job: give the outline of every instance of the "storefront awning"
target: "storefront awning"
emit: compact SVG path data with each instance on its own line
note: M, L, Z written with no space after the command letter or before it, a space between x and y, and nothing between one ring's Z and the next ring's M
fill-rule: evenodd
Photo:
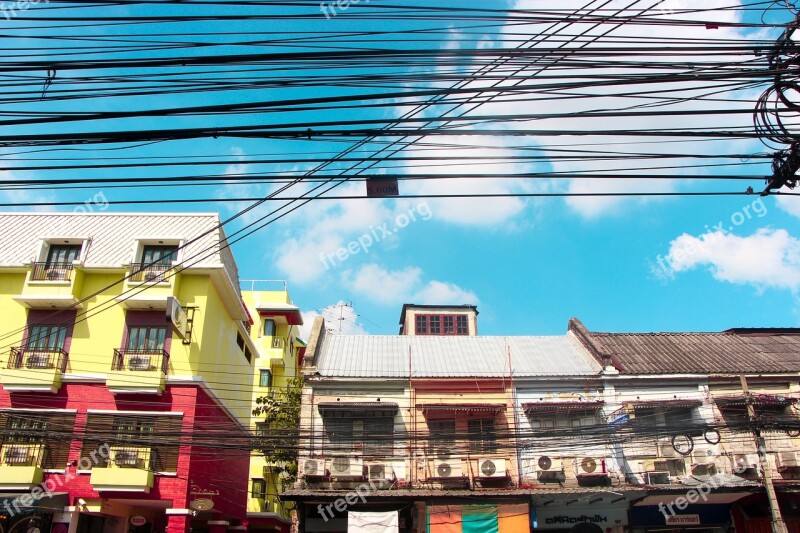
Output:
M753 405L763 407L778 407L776 408L786 407L797 401L798 399L780 395L752 394ZM735 396L721 397L715 398L715 401L720 408L741 407L747 405L747 398L743 395L737 395Z
M423 404L418 407L422 408L423 413L445 413L449 412L488 413L496 413L506 411L506 404L501 404L483 403L481 404Z
M695 399L670 399L666 400L647 400L626 402L626 405L632 408L663 408L667 409L678 408L693 408L702 405L702 401Z
M36 499L29 490L25 492L18 492L0 493L0 515L3 509L18 509L22 510L27 509L35 509L42 512L63 512L68 503L68 493L55 493L48 497L46 493L42 493L40 499Z
M351 416L354 414L358 414L366 416L393 416L397 414L399 407L397 403L389 402L321 402L318 406L318 410L322 416Z
M528 414L535 412L546 412L555 410L562 411L575 411L596 410L601 408L605 404L601 401L581 402L576 402L549 402L527 403L523 403L522 406L525 413Z

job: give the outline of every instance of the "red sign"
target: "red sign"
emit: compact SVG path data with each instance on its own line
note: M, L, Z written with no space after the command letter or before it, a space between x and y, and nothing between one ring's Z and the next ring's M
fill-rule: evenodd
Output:
M666 525L700 525L700 519L699 514L685 514L681 515L673 515L665 517L666 519Z

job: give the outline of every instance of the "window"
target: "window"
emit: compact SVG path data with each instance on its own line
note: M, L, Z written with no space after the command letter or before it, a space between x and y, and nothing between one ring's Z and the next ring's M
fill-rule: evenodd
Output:
M276 332L276 325L274 319L264 319L263 326L263 336L274 336Z
M657 410L654 408L635 408L634 413L635 421L638 426L651 427L659 425L659 418Z
M415 333L418 335L469 335L467 315L455 315L451 314L443 315L421 315L419 314L415 316Z
M146 444L152 438L155 427L155 420L151 418L123 417L115 417L113 423L113 432L117 441L129 443L136 445Z
M690 427L693 423L693 408L674 408L672 409L668 409L664 414L666 423L672 426L679 426L685 428Z
M353 420L340 418L324 418L324 429L327 442L327 449L334 451L352 451L354 447L353 436Z
M82 245L50 245L46 261L47 267L58 266L64 266L72 263L80 257Z
M240 350L244 350L245 346L245 342L243 337L242 336L242 335L237 333L237 344Z
M170 268L172 263L177 257L178 247L174 245L144 245L142 251L141 265L144 269L148 267L153 268L162 267L162 269L166 269Z
M530 424L533 429L547 430L559 428L578 428L595 426L599 424L598 411L591 409L572 410L540 412L531 413L530 418Z
M67 327L62 325L38 325L30 327L26 346L28 351L58 351L64 349L67 332Z
M392 455L393 448L394 428L394 422L393 418L387 417L378 417L362 421L363 427L363 446L364 454L368 456L387 456Z
M272 374L270 370L262 369L260 371L260 378L259 387L263 388L267 388L271 387L272 383Z
M3 440L8 444L38 444L44 442L47 428L47 421L32 415L25 416L13 417L8 419L7 437Z
M252 479L252 487L251 496L252 498L265 499L266 497L266 481L263 479Z
M357 452L367 456L385 456L392 455L394 434L394 417L382 416L374 416L367 418L335 418L327 417L323 420L328 450L351 453Z
M440 458L446 457L450 455L455 447L455 420L432 420L428 422L429 434L429 453L435 455Z
M167 329L166 327L146 326L129 326L126 348L127 351L132 351L150 353L159 353L164 351Z
M475 453L479 453L483 452L494 453L497 449L495 429L495 420L486 418L488 419L477 419L468 421L468 433L470 448L470 452Z

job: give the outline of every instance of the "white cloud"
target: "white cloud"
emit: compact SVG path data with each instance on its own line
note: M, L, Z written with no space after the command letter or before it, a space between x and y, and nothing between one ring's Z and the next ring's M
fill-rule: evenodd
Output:
M777 198L777 204L781 209L790 214L797 217L800 217L800 197L794 196L781 196L779 195L774 197Z
M426 282L423 278L423 271L417 267L408 267L402 270L390 271L376 264L367 264L355 271L349 270L342 273L342 283L350 289L362 294L367 295L375 302L385 304L411 303L424 304L477 304L479 300L475 293L448 282L433 280Z
M719 231L706 233L697 237L684 234L672 241L667 259L670 268L675 272L684 272L699 267L706 267L716 280L737 284L751 284L761 289L768 288L788 289L795 292L800 288L800 240L793 237L785 230L760 229L753 235L745 237Z

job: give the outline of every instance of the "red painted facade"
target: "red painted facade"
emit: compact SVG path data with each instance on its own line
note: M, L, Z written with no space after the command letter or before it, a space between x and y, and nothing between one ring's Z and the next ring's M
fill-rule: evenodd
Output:
M154 507L184 514L179 515L163 513L153 524L152 533L187 533L190 527L209 531L212 524L219 529L219 523L226 522L231 526L246 526L246 507L248 484L249 453L243 450L247 435L207 392L197 385L169 385L162 395L114 395L101 383L65 383L56 394L15 392L11 393L0 388L0 408L76 410L73 433L76 437L71 444L67 463L65 472L45 472L43 482L57 485L55 492L68 493L68 505L77 506L79 500L132 500L152 502L161 501ZM90 482L90 472L77 471L83 445L80 439L85 430L88 410L137 412L152 414L163 412L182 413L181 443L179 447L177 472L155 476L154 485L149 492L95 491ZM213 511L199 512L194 518L186 513L192 501L201 498L211 499L214 504Z

